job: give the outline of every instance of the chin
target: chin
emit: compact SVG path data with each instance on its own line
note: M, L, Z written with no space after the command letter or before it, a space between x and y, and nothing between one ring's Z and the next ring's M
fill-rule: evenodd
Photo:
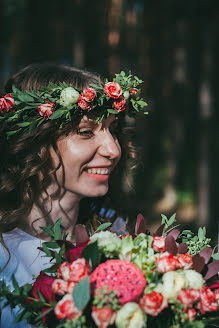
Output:
M90 191L90 193L87 189L86 193L83 194L83 197L100 197L105 196L108 191L108 186L106 187L100 188L100 187L95 189L95 188Z

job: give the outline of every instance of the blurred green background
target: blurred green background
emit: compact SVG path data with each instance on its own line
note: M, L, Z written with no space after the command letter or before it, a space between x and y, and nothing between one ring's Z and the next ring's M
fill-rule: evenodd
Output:
M170 215L176 212L179 220L191 226L207 225L209 235L216 240L219 220L218 182L219 132L217 126L219 102L218 82L219 64L219 0L95 0L16 0L2 0L0 10L1 27L0 32L0 84L1 88L11 73L32 62L52 61L69 64L97 72L105 76L111 77L121 70L130 70L144 80L142 91L149 105L150 115L137 121L136 136L136 145L141 147L142 164L136 173L135 182L136 193L128 192L125 183L123 189L127 196L122 205L129 217L135 217L138 212L142 212L152 228L160 219L160 213Z

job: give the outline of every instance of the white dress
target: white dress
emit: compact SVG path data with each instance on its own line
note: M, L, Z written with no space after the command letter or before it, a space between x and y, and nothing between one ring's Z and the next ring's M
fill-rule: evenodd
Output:
M8 286L13 290L12 279L13 273L17 281L20 286L26 283L33 283L33 275L37 276L40 272L42 270L52 265L49 262L50 258L45 257L44 253L37 249L41 246L43 241L37 238L32 236L17 228L15 228L10 232L3 235L4 240L11 254L11 258L9 263L0 275L0 280L4 280ZM30 328L31 326L25 321L17 323L13 322L16 315L20 310L19 306L11 311L10 307L2 308L1 303L0 305L1 315L0 328ZM2 269L7 261L8 257L8 253L0 243L0 269Z

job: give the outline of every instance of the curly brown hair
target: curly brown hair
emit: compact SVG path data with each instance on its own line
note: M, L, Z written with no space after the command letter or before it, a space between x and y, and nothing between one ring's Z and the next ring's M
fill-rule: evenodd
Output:
M34 204L40 205L42 209L44 204L38 204L38 197L44 191L47 195L49 199L59 199L61 195L61 188L59 187L55 193L50 196L47 192L48 188L56 176L56 171L63 166L62 159L59 153L56 143L61 136L66 136L71 132L76 130L80 120L74 118L72 121L58 130L53 121L49 120L45 122L31 133L25 132L7 140L6 136L7 124L3 124L0 128L0 151L2 160L0 168L0 211L1 215L0 224L0 234L5 233L17 227L22 218L27 217L30 213ZM48 86L50 82L57 84L59 82L64 82L77 88L82 89L86 88L89 84L98 82L100 78L95 74L64 65L47 64L36 64L27 66L9 79L5 87L5 93L11 93L13 84L22 91L36 91ZM130 135L123 126L122 132L119 137L119 141L123 149L123 159L136 159L136 151L132 144ZM50 155L49 147L54 149L59 159L59 164L55 168ZM63 169L63 185L65 178ZM43 213L45 216L49 214L45 211ZM124 125L124 121L119 123Z

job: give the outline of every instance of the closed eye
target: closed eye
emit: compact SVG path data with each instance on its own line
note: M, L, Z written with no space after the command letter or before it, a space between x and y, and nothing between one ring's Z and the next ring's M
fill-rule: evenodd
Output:
M94 134L92 129L81 129L83 128L77 130L77 134L82 136L89 137L93 136Z

